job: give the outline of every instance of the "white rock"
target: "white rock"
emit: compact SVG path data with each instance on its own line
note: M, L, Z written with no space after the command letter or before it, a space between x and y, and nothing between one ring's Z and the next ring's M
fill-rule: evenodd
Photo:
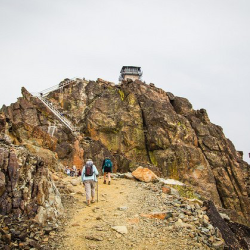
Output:
M161 182L165 184L172 185L177 185L181 186L185 185L185 184L179 181L173 179L169 179L159 178L159 180L158 178L159 182Z
M219 213L222 218L230 221L230 218L227 214L223 213Z
M198 204L196 205L203 206L203 201L196 199L187 199L189 203Z
M34 219L34 220L40 224L43 224L47 218L47 213L45 208L41 206L40 206L37 211L37 213Z
M132 179L130 180L135 179L131 172L126 173L124 174L124 178L128 179Z
M111 228L121 234L127 234L128 232L127 227L125 226L114 226Z
M175 227L178 228L189 228L193 230L195 230L195 226L191 225L192 224L185 223L180 219L179 218L177 222L175 222Z
M129 208L125 206L122 206L118 208L118 210L123 211L127 210Z

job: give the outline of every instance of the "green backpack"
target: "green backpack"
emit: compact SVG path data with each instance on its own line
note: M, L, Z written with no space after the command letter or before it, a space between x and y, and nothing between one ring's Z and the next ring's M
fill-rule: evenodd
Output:
M107 168L112 168L112 163L110 159L105 159L104 167Z

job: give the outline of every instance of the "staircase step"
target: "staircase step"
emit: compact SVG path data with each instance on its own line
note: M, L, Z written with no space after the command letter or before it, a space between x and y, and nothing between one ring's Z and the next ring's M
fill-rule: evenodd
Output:
M41 96L36 97L43 103L44 103L46 107L48 107L51 112L65 125L73 132L77 131L76 130L75 128L69 120L62 116L60 112L47 100L43 97Z

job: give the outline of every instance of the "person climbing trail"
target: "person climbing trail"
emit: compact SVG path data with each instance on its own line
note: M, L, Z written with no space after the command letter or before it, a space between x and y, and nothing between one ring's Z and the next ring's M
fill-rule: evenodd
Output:
M113 165L109 157L105 157L104 162L103 160L102 171L104 175L104 182L102 183L106 184L106 175L108 175L108 185L112 184L111 183L111 177L112 169Z
M82 181L85 187L86 197L86 203L89 207L90 206L90 202L93 203L95 202L95 198L94 200L95 194L95 182L97 182L98 171L96 167L93 163L92 159L88 159L85 165L82 170L82 174L81 175ZM90 199L91 197L91 201Z

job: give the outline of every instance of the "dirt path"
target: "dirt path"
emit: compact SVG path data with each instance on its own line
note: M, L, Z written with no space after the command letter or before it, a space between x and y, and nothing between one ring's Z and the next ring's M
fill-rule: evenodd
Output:
M168 220L153 219L145 218L139 215L155 212L164 211L169 208L164 203L165 197L161 194L157 192L147 184L120 178L112 180L111 185L104 185L99 178L99 202L92 204L89 208L85 204L85 195L75 194L76 202L71 205L74 212L68 221L64 231L61 236L62 240L60 249L68 249L72 250L89 249L183 249L209 249L208 247L199 243L188 235L179 230L175 230ZM112 228L115 226L126 226L128 233L124 234L119 233ZM77 191L83 191L83 186L76 186Z

